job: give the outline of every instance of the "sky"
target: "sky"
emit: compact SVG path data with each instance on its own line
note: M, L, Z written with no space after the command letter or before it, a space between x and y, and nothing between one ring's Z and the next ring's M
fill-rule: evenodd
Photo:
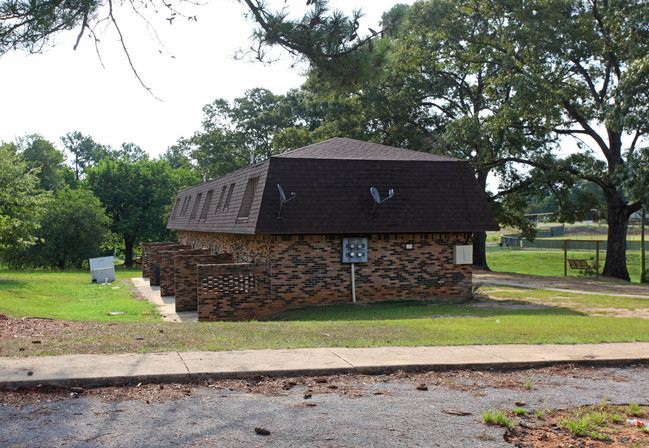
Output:
M203 106L219 98L230 100L243 96L248 89L264 87L279 95L304 83L303 67L291 67L291 57L283 53L277 53L283 59L268 65L234 58L236 51L250 47L254 23L244 17L245 7L234 0L207 0L200 6L182 8L186 13L197 17L196 22L177 17L170 25L167 13L150 14L150 28L126 7L120 7L118 20L134 65L144 83L153 90L154 98L135 78L113 29L100 26L98 52L92 38L84 37L77 50L72 50L80 29L57 35L55 46L46 49L43 54L11 53L0 56L0 142L10 142L27 134L39 134L63 150L60 138L69 132L78 131L93 138L96 142L118 148L124 143L135 143L155 158L182 137L188 137L201 128ZM359 7L365 14L360 31L367 33L367 27L376 27L382 14L397 3L412 3L412 1L380 0L331 0L330 6L348 13ZM292 15L301 17L305 7L305 0L272 0L270 5L280 7L287 4ZM154 33L158 35L164 46L159 45Z

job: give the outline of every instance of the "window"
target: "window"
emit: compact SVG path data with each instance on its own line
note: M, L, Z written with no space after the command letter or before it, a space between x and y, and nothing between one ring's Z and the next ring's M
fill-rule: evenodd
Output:
M202 193L198 193L198 195L196 197L189 220L191 221L195 219L197 214L200 201L202 197Z
M226 211L229 207L235 184L233 183L234 184L230 184L225 201L223 208L223 211Z
M201 213L199 220L199 222L204 221L206 220L208 211L211 204L213 193L214 190L209 190L207 193L205 201L202 208Z
M179 198L177 199L172 212L171 219L174 219L179 211L181 199Z
M225 196L226 190L227 190L227 186L223 186L218 203L217 204L216 211L214 212L217 212L222 208Z
M248 180L244 194L239 212L237 218L245 218L249 217L250 212L254 198L256 189L260 178L256 178L252 178Z
M185 197L181 211L181 216L186 214L188 204L191 198L191 195Z

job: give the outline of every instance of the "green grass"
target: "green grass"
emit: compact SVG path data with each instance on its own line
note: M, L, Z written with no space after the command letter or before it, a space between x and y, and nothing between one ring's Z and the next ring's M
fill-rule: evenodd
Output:
M117 289L91 283L87 272L43 273L0 271L0 312L13 317L36 316L90 322L79 328L73 326L61 332L39 336L40 344L33 344L30 334L11 338L0 343L0 356L21 356L75 353L100 353L287 348L316 347L427 346L445 345L583 343L649 341L646 319L587 316L582 307L595 307L615 300L615 306L639 307L647 304L636 299L589 295L575 295L566 300L566 293L540 290L522 290L514 288L499 288L491 294L501 296L510 294L509 300L482 299L478 302L456 303L437 303L421 301L385 302L314 307L285 312L273 321L194 323L162 323L150 304L132 297L130 277L138 276L139 271L118 271ZM543 307L529 308L529 302L542 303ZM123 311L122 315L110 316L110 311Z
M562 250L515 250L498 247L487 247L487 261L490 268L497 272L507 272L551 276L564 276L564 254ZM639 283L641 271L640 251L627 251L627 267L632 282ZM595 251L568 251L568 258L595 259ZM600 273L604 266L605 258L605 252L600 252ZM568 265L568 276L580 276L580 270L571 270Z
M509 419L504 411L494 411L488 410L481 413L483 420L486 424L502 426L506 427L510 429L514 427L515 423Z
M134 300L133 286L129 279L140 271L117 269L117 279L112 285L94 284L90 282L90 272L29 272L0 270L0 312L13 317L23 317L34 316L73 321L148 322L160 320L154 306L143 300ZM118 312L122 314L111 315L110 312Z

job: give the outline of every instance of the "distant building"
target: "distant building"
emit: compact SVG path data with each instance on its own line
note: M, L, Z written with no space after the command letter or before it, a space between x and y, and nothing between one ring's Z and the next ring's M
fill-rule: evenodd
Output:
M257 164L179 192L167 228L177 230L179 244L217 254L231 254L235 264L201 265L197 268L198 307L200 320L259 318L289 308L307 305L351 301L353 296L362 301L417 298L438 299L467 297L472 281L472 234L477 231L498 230L498 226L467 161L344 138L334 138L276 156Z

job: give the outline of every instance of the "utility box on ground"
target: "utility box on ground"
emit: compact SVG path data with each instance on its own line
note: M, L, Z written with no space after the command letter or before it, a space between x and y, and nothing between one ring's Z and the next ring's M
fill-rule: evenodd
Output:
M108 257L104 257L89 259L90 268L91 272L91 279L93 283L112 282L116 279L113 257L112 256Z

